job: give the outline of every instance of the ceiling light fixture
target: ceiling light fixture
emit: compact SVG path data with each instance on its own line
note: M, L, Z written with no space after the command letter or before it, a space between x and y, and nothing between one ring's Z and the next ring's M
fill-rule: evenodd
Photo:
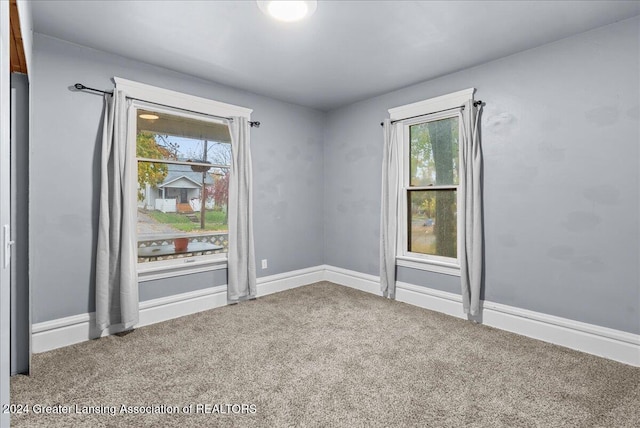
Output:
M312 15L315 11L317 7L317 0L297 1L290 0L286 1L266 0L268 1L258 0L257 1L258 6L262 12L276 19L287 22L291 22L300 20Z
M154 114L153 114L144 113L139 115L140 118L150 120L155 120L159 118L160 117Z

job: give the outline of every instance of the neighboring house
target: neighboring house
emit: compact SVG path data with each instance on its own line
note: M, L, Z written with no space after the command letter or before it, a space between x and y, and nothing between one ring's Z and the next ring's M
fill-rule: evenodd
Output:
M200 198L203 181L203 173L194 171L188 166L182 165L168 164L168 172L163 182L157 186L152 186L147 184L144 194L144 198L140 207L151 210L159 210L163 212L174 212L197 211L200 204ZM214 181L210 173L204 174L204 182L205 186L213 185ZM213 208L213 201L206 201L207 208Z

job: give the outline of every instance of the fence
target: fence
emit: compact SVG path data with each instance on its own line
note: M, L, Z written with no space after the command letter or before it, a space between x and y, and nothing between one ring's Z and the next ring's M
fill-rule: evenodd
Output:
M155 209L160 211L164 213L170 212L172 213L177 211L176 206L176 199L155 199Z
M208 243L224 247L214 251L198 251L186 252L178 254L148 257L138 257L138 263L151 262L151 261L168 260L190 257L201 255L205 255L221 253L226 253L228 249L228 232L215 232L215 233L187 236L190 243L194 242ZM173 246L175 237L167 236L161 237L159 236L152 239L138 240L138 248L145 248L155 246Z

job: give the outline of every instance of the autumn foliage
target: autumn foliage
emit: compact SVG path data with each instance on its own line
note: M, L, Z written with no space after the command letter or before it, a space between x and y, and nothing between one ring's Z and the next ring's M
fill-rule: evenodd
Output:
M145 162L138 162L138 181L139 185L138 192L138 199L143 201L146 184L156 187L163 182L167 175L168 171L168 164ZM161 159L172 159L173 155L169 150L157 144L154 134L147 132L139 132L137 135L136 156L140 158Z
M207 196L212 197L215 201L216 206L221 207L227 204L228 198L229 176L229 171L227 170L221 175L216 175L214 179L214 183L212 186L208 186L207 191Z

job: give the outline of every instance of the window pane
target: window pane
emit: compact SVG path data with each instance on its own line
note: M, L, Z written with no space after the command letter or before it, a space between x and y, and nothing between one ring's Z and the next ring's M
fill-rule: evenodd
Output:
M458 117L443 119L410 126L410 186L458 185L458 145L459 123Z
M187 257L197 255L227 252L227 210L229 175L229 169L213 167L208 168L199 166L143 162L138 162L138 218L137 223L138 245L138 261L143 262Z
M230 136L228 126L223 124L192 119L139 109L137 121L137 157L150 159L207 161L216 164L229 164L230 158Z
M456 190L434 190L422 191L408 191L409 217L408 243L410 252L456 258L457 254L457 199Z

